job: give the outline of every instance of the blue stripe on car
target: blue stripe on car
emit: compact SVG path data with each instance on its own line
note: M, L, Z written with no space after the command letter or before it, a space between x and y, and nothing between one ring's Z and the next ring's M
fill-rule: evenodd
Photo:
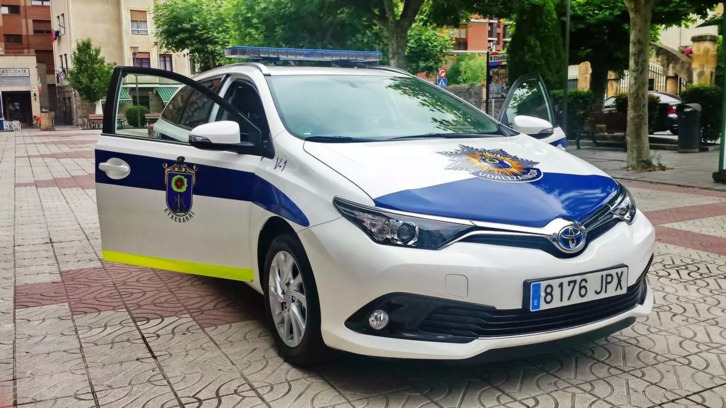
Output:
M566 148L567 146L567 139L564 137L560 139L551 143L552 146Z
M248 172L197 164L196 180L193 191L194 195L204 196L251 202L271 212L305 227L309 226L309 221L299 207L279 189L264 179L253 173ZM96 150L96 163L101 163L115 157L123 160L129 164L131 171L128 176L120 180L112 180L102 171L96 169L96 183L102 183L154 190L166 191L163 163L172 164L176 161L130 154ZM191 166L195 164L187 161L187 165Z
M576 175L556 173L544 173L542 178L533 182L521 182L517 183L489 181L476 177L458 181L416 189L400 191L373 199L377 207L388 209L438 216L531 227L542 227L558 217L581 222L591 215L618 192L618 185L612 178L596 175Z

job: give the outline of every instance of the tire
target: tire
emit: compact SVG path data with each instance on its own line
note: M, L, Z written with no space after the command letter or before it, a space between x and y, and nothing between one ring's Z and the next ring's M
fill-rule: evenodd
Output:
M281 357L291 364L302 367L314 366L325 361L328 355L328 350L323 341L320 329L321 322L319 298L312 270L302 245L294 235L286 233L278 236L273 240L266 254L262 279L265 311L271 333ZM285 266L291 261L291 278L285 279ZM295 323L304 320L304 328L300 334L301 325ZM283 284L277 286L278 278ZM304 308L301 299L305 299Z

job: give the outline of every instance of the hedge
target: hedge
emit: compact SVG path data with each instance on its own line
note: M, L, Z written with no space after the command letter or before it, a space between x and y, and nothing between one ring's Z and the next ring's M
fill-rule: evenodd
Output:
M721 132L722 104L723 92L720 87L713 85L692 85L681 92L680 96L683 103L696 103L700 104L702 108L700 120L702 131L702 140L705 142L714 142L720 138Z
M125 116L127 121L131 127L140 128L144 127L146 124L146 118L145 116L149 111L147 107L142 105L135 105L128 108L125 112Z
M568 105L567 126L568 132L573 132L582 130L591 116L591 110L595 100L595 96L592 91L572 90L568 90ZM557 118L561 118L563 111L561 106L562 102L563 90L553 90L551 94Z

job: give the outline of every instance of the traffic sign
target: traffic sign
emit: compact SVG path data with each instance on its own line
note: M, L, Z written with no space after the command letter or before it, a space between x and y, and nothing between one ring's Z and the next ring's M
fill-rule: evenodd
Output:
M437 77L437 85L442 88L446 88L447 86L447 78L443 77L439 77L438 79Z
M501 53L493 53L489 55L489 66L493 67L498 66L506 65L508 57L507 54Z
M444 69L442 68L438 70L438 78L446 78L447 74L447 71Z

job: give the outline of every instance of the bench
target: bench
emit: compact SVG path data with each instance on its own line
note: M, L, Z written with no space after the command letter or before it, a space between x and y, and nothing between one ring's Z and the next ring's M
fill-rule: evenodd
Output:
M104 114L89 114L87 119L87 123L83 127L90 128L103 128L103 120ZM123 128L126 122L124 117L121 113L117 117L118 128Z
M147 123L150 124L155 123L160 117L160 113L148 113L150 114L145 114L145 118Z
M103 114L89 114L88 117L88 128L99 128L103 126Z

